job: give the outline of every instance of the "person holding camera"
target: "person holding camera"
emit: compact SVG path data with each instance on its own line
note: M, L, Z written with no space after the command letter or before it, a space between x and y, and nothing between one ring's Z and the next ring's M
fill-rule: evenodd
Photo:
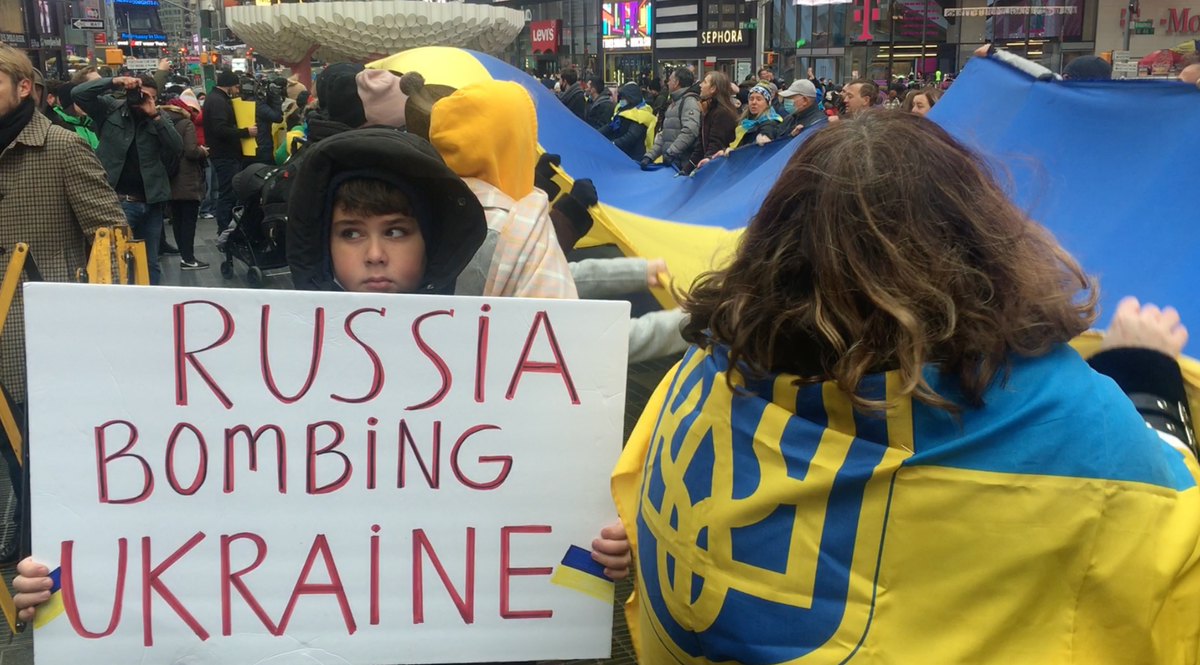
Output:
M258 136L258 129L256 124L244 129L238 127L234 112L232 98L239 94L240 78L231 71L222 71L217 75L216 84L207 97L203 109L203 129L209 152L209 160L214 172L217 191L216 217L218 232L223 232L231 223L235 197L232 184L233 178L242 169L242 156L241 139Z
M127 221L135 236L145 242L151 284L161 283L161 271L158 260L164 205L172 197L168 165L177 165L183 150L183 143L172 122L160 115L157 105L158 85L152 76L142 75L97 79L80 85L71 92L73 100L92 120L98 139L96 151L110 184L116 192ZM123 99L113 95L115 91L124 91Z
M276 80L272 79L267 84L258 86L255 93L256 109L255 113L257 129L255 162L274 165L274 145L272 128L274 124L283 122L283 89Z

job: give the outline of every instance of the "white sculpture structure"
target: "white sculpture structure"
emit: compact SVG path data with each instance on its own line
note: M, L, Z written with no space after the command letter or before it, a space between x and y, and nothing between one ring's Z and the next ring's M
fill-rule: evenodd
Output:
M324 62L371 61L406 49L434 45L466 48L487 53L499 53L517 36L524 24L524 13L518 10L481 4L430 2L415 0L370 0L239 6L226 8L226 21L236 34L261 55L288 66L298 73L305 72L312 57Z

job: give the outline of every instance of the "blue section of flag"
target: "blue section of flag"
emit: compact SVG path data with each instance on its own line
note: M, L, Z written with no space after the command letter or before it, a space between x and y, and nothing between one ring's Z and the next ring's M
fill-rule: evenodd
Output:
M1200 320L1200 299L1193 292L1200 279L1200 224L1196 224L1197 205L1184 184L1188 167L1200 152L1200 110L1195 87L1175 81L1077 81L1037 82L1025 74L990 58L972 58L950 89L928 116L959 140L993 158L1018 204L1053 233L1090 273L1101 277L1101 311L1112 312L1121 296L1134 295L1142 301L1177 307L1184 322ZM744 228L796 149L815 129L809 126L797 138L737 150L699 170L693 177L678 177L672 168L647 173L597 132L587 130L543 85L493 56L474 54L494 79L520 82L530 93L537 110L539 142L547 152L560 154L564 171L574 179L591 178L604 204L650 218L698 226L732 229ZM1154 108L1154 122L1146 122L1146 108Z
M592 559L589 551L574 545L571 545L561 562L562 565L594 576L603 580L608 581L604 573L604 567L600 564Z
M915 456L905 464L941 466L999 473L1048 475L1136 482L1183 491L1196 485L1180 454L1157 455L1140 446L1098 446L1070 424L1081 421L1104 423L1113 431L1135 431L1144 424L1138 412L1128 408L1128 397L1111 381L1097 379L1097 375L1072 348L1062 345L1037 358L1013 357L1003 388L990 390L985 397L986 408L969 410L953 415L913 399L912 408ZM931 367L925 370L925 378L936 393L951 396L959 394L956 380Z
M61 575L61 568L56 568L48 574L52 581L51 593L57 593L61 587L60 579Z

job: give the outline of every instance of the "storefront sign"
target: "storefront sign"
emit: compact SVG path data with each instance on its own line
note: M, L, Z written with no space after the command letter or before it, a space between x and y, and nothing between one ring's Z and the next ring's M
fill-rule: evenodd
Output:
M145 40L131 39L127 40L123 39L116 42L116 46L145 47L167 47L168 43L164 40Z
M55 37L42 37L40 40L40 48L62 48L62 42L61 38Z
M0 32L0 43L2 43L14 46L25 47L28 42L25 34L21 33L14 33Z
M1166 32L1169 34L1174 33L1200 33L1200 11L1193 15L1190 15L1191 8L1169 8L1169 17L1161 20L1159 24L1167 26Z
M131 39L140 41L147 40L165 40L166 38L164 34L156 33L133 33L123 32L118 36L123 39Z
M651 37L633 37L627 38L623 37L603 38L603 47L606 51L617 50L647 50L651 48Z
M706 45L726 45L745 44L746 39L744 30L738 29L735 30L705 31L701 33L701 44Z
M652 9L650 0L629 0L625 2L607 3L601 4L602 45L605 50L647 50L651 48L651 19Z
M854 39L862 41L868 41L873 38L873 34L871 30L871 22L880 20L880 11L877 3L872 0L857 0L858 7L854 9L852 17L853 21L861 23L861 33Z
M530 22L531 44L533 51L543 53L558 52L561 29L561 20L546 20Z

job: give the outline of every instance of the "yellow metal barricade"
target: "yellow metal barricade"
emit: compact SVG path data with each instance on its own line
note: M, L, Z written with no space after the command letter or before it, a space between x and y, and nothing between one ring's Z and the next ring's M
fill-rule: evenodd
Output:
M134 238L129 226L121 225L96 231L86 266L76 272L76 279L81 282L100 284L126 284L149 285L149 270L144 243ZM0 331L5 324L23 274L27 277L27 281L41 281L42 277L25 243L17 243L12 252L0 286ZM0 395L0 423L19 463L25 465L25 444L21 427L17 421L7 395ZM15 634L26 627L17 620L17 611L11 594L6 585L0 584L0 606L11 631ZM22 509L27 511L28 505L23 502Z
M126 225L97 229L86 267L77 272L77 281L98 284L126 284L149 285L149 271L144 242L133 238L131 229Z

